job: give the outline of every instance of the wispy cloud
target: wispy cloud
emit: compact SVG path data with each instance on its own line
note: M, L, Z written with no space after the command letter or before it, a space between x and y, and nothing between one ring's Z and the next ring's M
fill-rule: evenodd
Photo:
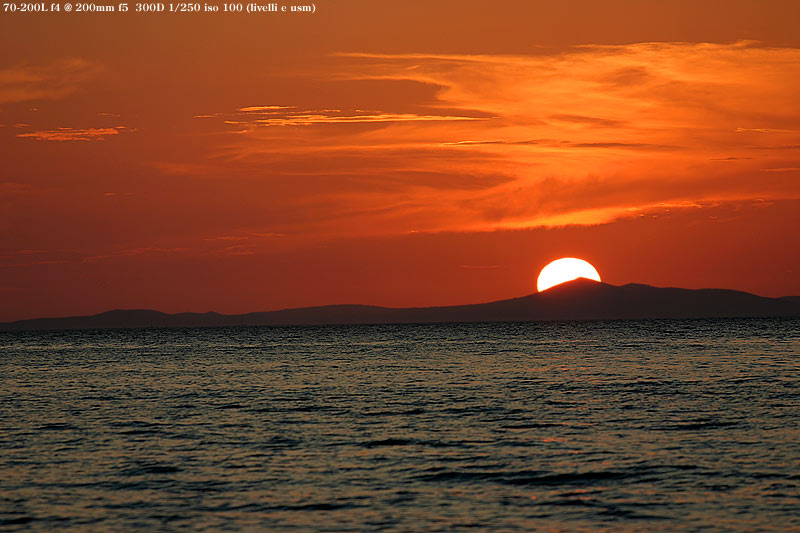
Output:
M246 245L234 245L214 250L212 253L216 255L241 256L253 255L256 253L254 247Z
M77 58L69 58L46 65L28 65L24 64L0 70L0 103L7 103L46 99L58 99L75 92L84 83L96 76L101 70L99 66L86 60Z
M783 129L769 128L742 128L740 127L735 130L737 132L746 132L769 133L790 133L794 131L800 131L800 130Z
M592 117L579 115L561 114L553 115L549 118L560 121L599 127L616 127L624 125L625 121L606 118Z
M402 114L383 113L379 114L370 114L342 116L317 114L302 114L278 118L260 119L255 121L256 124L268 126L290 126L295 125L306 126L314 124L357 123L382 123L447 121L480 120L480 118L464 116L436 115Z
M181 247L168 248L156 247L139 247L137 248L123 249L101 254L84 257L79 261L88 263L121 257L129 257L147 255L155 255L181 253L189 252L189 248Z
M685 148L680 146L633 142L576 142L547 139L519 140L504 140L497 139L493 140L468 140L444 143L439 146L469 146L492 145L540 146L554 148L609 148L643 150L679 150Z
M255 106L238 108L235 112L194 115L194 118L222 118L224 124L239 126L264 127L273 126L309 126L319 124L367 124L421 122L437 122L473 120L480 120L486 117L462 115L441 114L393 113L371 110L356 109L353 113L345 113L340 109L331 108L321 109L303 109L296 106Z
M337 60L314 74L321 83L339 83L337 91L298 92L297 101L247 105L196 116L208 119L202 126L227 139L205 158L163 165L164 172L241 180L260 193L256 182L282 193L262 200L274 210L286 214L277 228L281 232L361 234L483 230L600 223L666 209L699 209L712 203L800 196L792 180L794 164L786 155L800 147L800 114L794 89L800 82L800 49L768 48L753 44L641 43L616 46L583 46L560 52L526 55L454 54L337 54ZM374 92L386 93L387 98L372 99Z
M17 137L24 138L30 138L42 141L54 141L58 142L75 141L101 141L110 136L118 135L122 132L129 131L125 126L118 126L110 128L89 128L83 129L64 127L51 130L47 130L18 134Z
M246 232L228 235L221 235L206 237L202 240L207 241L245 241L253 239L274 238L283 237L287 236L282 233L255 231L246 231Z
M263 106L252 106L239 108L238 111L244 113L250 113L269 112L276 111L293 109L295 106L269 105Z

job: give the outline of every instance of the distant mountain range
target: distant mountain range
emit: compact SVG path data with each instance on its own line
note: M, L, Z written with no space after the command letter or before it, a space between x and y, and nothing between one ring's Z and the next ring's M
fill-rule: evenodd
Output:
M581 278L539 293L517 298L481 304L418 308L391 308L362 305L335 305L229 315L212 312L168 314L152 310L114 310L90 316L32 319L0 324L0 331L23 330L125 328L144 328L236 326L406 323L485 322L683 318L772 317L800 317L800 295L781 298L768 298L734 290L662 288L639 284L616 286Z

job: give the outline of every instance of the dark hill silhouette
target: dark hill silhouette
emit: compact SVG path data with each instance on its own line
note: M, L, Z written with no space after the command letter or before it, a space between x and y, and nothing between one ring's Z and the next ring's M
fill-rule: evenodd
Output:
M151 310L115 310L89 316L32 319L0 324L0 331L19 330L226 326L239 325L290 325L454 322L587 320L681 318L788 317L800 317L800 301L797 297L767 298L735 290L662 288L639 284L616 286L581 278L538 293L512 299L480 304L419 308L390 308L361 305L335 305L233 315L214 313L188 313L168 314Z

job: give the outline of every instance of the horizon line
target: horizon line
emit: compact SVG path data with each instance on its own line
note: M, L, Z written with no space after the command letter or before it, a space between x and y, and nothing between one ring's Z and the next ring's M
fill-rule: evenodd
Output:
M374 304L352 303L336 303L315 305L229 313L224 313L212 310L206 311L186 311L168 312L153 308L113 308L90 314L85 314L50 316L41 316L4 321L0 322L0 325L9 325L30 321L91 318L114 312L150 312L159 313L166 316L189 315L217 315L221 317L233 317L257 314L342 307L357 307L399 311L412 310L440 309L483 305L504 302L533 297L579 283L591 282L591 284L604 285L610 287L620 288L628 286L640 286L658 289L693 291L721 291L739 293L765 299L786 301L792 303L792 298L800 298L800 295L786 295L775 297L765 296L738 289L719 288L715 287L691 288L668 286L658 286L634 282L617 285L584 277L580 277L559 284L542 291L537 291L519 296L494 300L457 304L396 307Z

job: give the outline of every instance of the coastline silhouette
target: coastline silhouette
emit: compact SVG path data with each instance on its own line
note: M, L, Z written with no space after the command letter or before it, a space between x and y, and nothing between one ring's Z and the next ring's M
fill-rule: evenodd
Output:
M477 304L415 308L394 308L356 304L332 305L228 315L213 312L169 314L154 310L114 310L90 316L27 319L0 324L0 331L50 329L154 328L185 327L315 325L405 323L486 322L511 322L581 320L790 317L800 317L800 297L767 298L736 290L664 288L640 284L628 284L620 286L579 278L544 291L517 298Z

